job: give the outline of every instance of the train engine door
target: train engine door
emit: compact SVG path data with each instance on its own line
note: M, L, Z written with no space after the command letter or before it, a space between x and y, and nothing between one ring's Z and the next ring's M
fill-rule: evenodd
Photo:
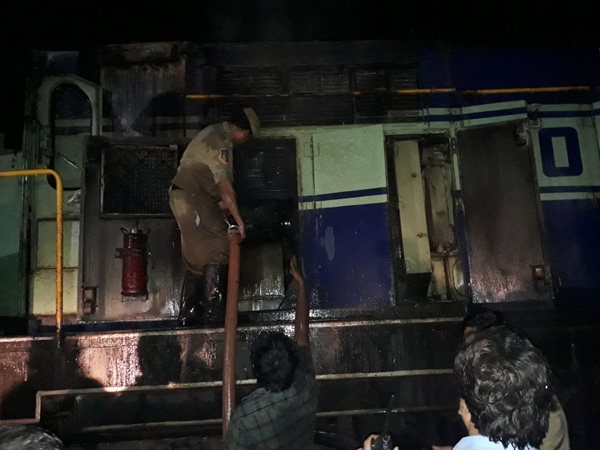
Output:
M462 109L462 119L456 131L460 173L460 212L463 216L466 237L470 284L472 298L475 303L544 300L551 299L550 277L544 251L538 189L530 136L527 124L526 105L523 101L473 106Z
M381 125L373 125L317 132L312 135L313 193L304 193L300 206L304 231L303 236L303 254L306 267L313 267L306 274L311 297L320 308L378 307L391 305L393 295L391 242L388 225L387 186L383 129Z
M78 314L80 201L82 174L86 143L89 136L101 134L102 114L102 89L97 85L79 77L71 75L57 75L42 77L35 90L28 94L30 114L35 125L25 128L25 139L34 143L25 151L29 153L28 168L49 168L58 172L63 181L64 229L64 313L69 316ZM30 313L40 316L53 315L55 310L54 289L56 267L55 262L56 228L55 183L52 177L35 177L31 184L31 230L32 240Z

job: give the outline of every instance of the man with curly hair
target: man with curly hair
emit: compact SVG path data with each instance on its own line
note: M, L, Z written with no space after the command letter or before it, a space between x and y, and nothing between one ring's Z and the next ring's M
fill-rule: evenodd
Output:
M550 370L546 360L539 350L526 338L501 325L482 331L468 334L460 347L454 363L454 369L458 378L461 396L459 412L468 431L468 436L459 441L453 450L497 450L510 449L527 450L539 448L547 432L550 409L554 392L551 382Z
M295 341L280 332L266 333L256 338L251 345L251 359L253 371L259 388L245 398L232 414L225 439L224 450L270 449L275 450L304 450L312 447L318 399L318 392L309 343L309 311L304 282L293 257L291 265L291 274L299 285L295 324Z
M558 398L554 396L552 402L550 413L548 430L539 450L570 450L570 444L567 420L563 409ZM504 316L501 312L493 310L480 306L476 306L470 310L463 320L463 333L466 335L472 332L485 330L489 328L507 324L506 323ZM452 446L441 447L433 446L433 450L451 450Z

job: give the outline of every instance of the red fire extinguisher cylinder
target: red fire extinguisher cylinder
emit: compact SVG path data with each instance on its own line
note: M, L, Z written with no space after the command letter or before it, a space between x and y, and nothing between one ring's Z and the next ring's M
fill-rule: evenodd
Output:
M147 269L147 248L148 234L141 231L135 227L131 230L121 229L123 233L123 248L116 249L116 257L123 259L122 274L122 290L121 295L126 296L148 296L147 284L148 280Z

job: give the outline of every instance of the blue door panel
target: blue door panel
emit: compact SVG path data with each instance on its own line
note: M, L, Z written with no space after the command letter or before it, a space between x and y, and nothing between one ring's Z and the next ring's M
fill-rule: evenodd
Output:
M595 303L600 301L600 211L595 200L580 200L542 201L542 208L548 245L549 256L552 272L555 278L561 280L557 283L558 291L557 298L573 303Z
M386 203L378 203L316 210L303 212L303 257L306 266L311 266L318 261L318 270L311 269L307 276L307 285L310 297L318 303L310 306L322 308L375 307L390 304L392 288L392 251ZM318 219L318 230L314 228Z

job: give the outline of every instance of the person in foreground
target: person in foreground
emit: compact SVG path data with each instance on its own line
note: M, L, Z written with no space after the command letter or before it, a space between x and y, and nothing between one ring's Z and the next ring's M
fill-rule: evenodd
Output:
M460 440L452 449L456 450L531 450L538 449L548 430L550 408L554 392L552 387L549 367L543 355L529 340L503 326L496 326L483 331L469 333L460 346L454 362L454 370L457 377L461 396L458 411L467 429L468 435ZM371 450L371 435L364 443L364 450Z
M570 444L567 420L563 408L555 394L552 400L550 412L548 430L540 446L540 450L570 450ZM472 332L480 331L499 326L505 325L506 322L504 316L501 312L480 306L472 309L463 320L463 334L466 335ZM432 450L451 450L453 446L433 446Z
M465 450L526 449L539 448L547 432L550 409L554 391L552 386L549 366L541 353L527 338L523 337L503 326L496 326L489 329L468 334L460 347L454 363L454 370L458 378L461 395L459 413L467 429L468 436L462 439L454 446L454 450Z
M296 307L295 328L295 342L281 332L266 333L258 337L251 345L251 363L259 388L245 398L232 414L225 438L224 449L257 449L284 450L307 449L311 447L314 433L318 394L312 359L309 346L309 330L308 326L309 312L304 283L294 258L291 263L291 274L300 286Z

